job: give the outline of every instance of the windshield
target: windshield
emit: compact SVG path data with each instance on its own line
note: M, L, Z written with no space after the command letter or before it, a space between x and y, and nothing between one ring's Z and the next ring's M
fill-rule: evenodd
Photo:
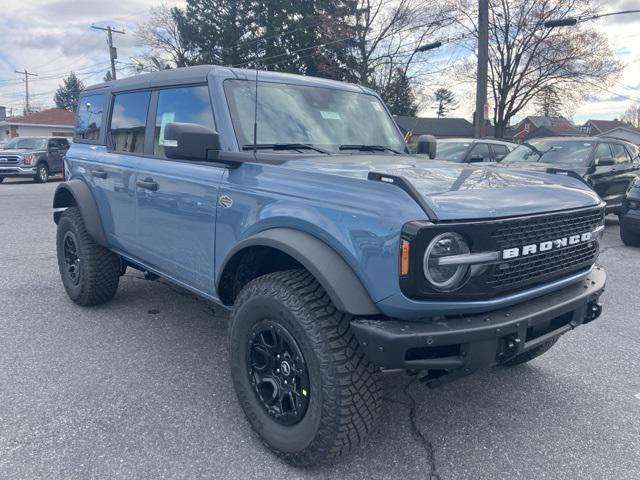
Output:
M260 82L258 92L257 141L258 145L281 144L307 144L322 148L333 153L340 152L340 145L376 145L405 152L406 145L394 122L379 99L373 95L337 89L286 84ZM256 87L254 82L238 80L226 80L225 91L230 108L234 128L240 147L253 145L254 117ZM351 153L355 150L346 150Z
M436 158L441 159L458 162L462 162L464 158L467 151L471 145L469 142L439 142L437 146L437 151Z
M12 140L3 147L6 149L29 149L31 150L46 149L47 143L47 138L27 137L19 137Z
M537 162L567 167L587 166L595 142L581 141L543 140L539 140L524 144L519 146L503 159L501 163L512 163Z

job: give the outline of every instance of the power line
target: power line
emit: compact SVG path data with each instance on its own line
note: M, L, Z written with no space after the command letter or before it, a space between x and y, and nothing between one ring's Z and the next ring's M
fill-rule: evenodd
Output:
M25 68L25 70L21 72L17 70L14 70L16 74L24 75L25 89L25 114L29 114L30 111L29 106L29 76L33 76L35 77L39 74L28 72Z
M108 40L110 58L111 68L111 73L113 80L116 80L116 74L115 61L117 58L117 49L113 46L113 42L112 33L126 34L123 30L116 30L110 26L104 27L93 25L90 27L93 29L106 31Z

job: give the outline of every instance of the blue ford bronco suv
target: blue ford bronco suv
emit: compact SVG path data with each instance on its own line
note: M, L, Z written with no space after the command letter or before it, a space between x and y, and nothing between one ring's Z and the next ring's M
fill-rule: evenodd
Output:
M604 219L604 202L583 183L573 178L544 173L433 161L425 155L411 155L386 106L374 92L356 85L293 75L208 66L200 66L148 74L86 88L80 98L74 142L65 159L65 182L58 186L53 202L59 269L66 292L78 306L99 305L115 297L120 275L129 267L166 280L231 309L228 350L231 374L239 402L253 428L270 448L294 465L308 465L343 454L363 440L380 413L382 397L381 369L405 369L433 387L488 366L521 364L547 351L561 335L598 317L606 273L595 266Z

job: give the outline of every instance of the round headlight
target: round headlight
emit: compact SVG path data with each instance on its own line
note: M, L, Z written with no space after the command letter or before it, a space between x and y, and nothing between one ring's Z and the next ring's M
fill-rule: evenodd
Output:
M464 264L454 265L440 265L440 259L450 256L468 254L470 253L470 248L462 236L456 233L444 233L435 237L430 243L426 250L423 263L423 268L425 276L435 290L445 292L449 292L457 289L461 287L467 279L470 267Z

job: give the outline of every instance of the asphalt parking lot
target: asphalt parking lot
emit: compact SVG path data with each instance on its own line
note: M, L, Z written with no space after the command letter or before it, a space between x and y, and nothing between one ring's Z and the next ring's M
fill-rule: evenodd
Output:
M0 479L193 479L280 479L640 479L640 249L627 248L620 242L617 219L609 216L600 262L609 274L602 318L563 337L550 352L527 365L508 369L495 368L431 391L401 373L385 376L383 416L376 431L356 453L334 464L303 470L292 468L268 452L252 432L237 403L227 369L226 311L164 282L149 282L130 269L122 280L116 298L107 305L82 310L67 298L60 282L55 255L55 227L51 218L51 199L57 182L41 185L12 180L0 185L0 358Z

